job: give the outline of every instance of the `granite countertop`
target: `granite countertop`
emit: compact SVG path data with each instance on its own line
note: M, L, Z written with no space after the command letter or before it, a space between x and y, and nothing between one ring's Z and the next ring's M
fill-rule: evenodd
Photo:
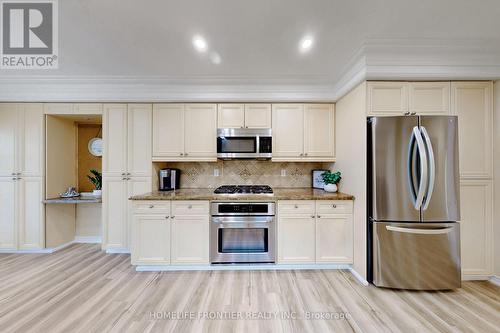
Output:
M326 192L320 189L306 188L273 188L273 194L224 194L214 194L214 189L201 188L199 189L181 189L173 191L164 192L156 191L140 195L130 197L130 200L199 200L222 201L251 201L301 200L354 200L354 196L339 192L336 193Z
M77 204L96 203L102 203L102 198L100 197L83 197L79 196L81 197L65 198L51 198L43 200L44 205L45 204Z

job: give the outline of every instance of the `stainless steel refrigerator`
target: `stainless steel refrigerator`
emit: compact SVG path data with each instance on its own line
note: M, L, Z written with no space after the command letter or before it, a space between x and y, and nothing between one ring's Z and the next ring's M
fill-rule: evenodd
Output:
M368 117L368 265L369 279L375 286L394 288L423 290L457 289L461 284L459 206L458 134L457 125L458 119L454 116L399 116L395 117Z

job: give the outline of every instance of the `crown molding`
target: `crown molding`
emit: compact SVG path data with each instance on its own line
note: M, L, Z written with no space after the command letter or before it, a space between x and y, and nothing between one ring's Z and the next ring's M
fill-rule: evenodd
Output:
M21 102L190 102L260 101L287 102L309 101L334 102L346 94L364 80L493 80L500 79L500 40L463 40L413 39L377 39L373 38L365 41L357 51L353 54L342 75L337 79L320 76L285 76L261 78L238 76L214 77L185 77L103 76L47 76L1 75L0 80L0 101Z

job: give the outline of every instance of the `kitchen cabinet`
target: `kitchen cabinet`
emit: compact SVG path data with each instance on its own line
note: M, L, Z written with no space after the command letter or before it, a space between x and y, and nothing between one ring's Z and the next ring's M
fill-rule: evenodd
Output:
M134 215L133 220L133 237L134 237L131 254L131 261L133 265L166 265L170 264L170 220L168 215Z
M4 177L0 177L0 202L2 203L0 206L0 215L2 218L0 221L0 250L17 250L17 228L19 216L18 211L18 188L16 178Z
M48 115L103 115L103 104L97 103L45 103L44 106L44 113Z
M218 128L271 128L271 123L272 113L270 104L263 104L258 103L254 104L218 104Z
M17 250L40 249L45 246L45 233L44 229L45 217L43 202L44 194L45 134L43 104L29 103L11 104L8 104L0 104L0 155L0 202L2 202L0 209L0 249L7 250Z
M493 205L493 191L492 180L462 180L460 185L461 217L460 225L461 233L461 248L462 270L463 278L468 279L484 278L493 274L493 221L492 217Z
M334 144L334 105L328 104L273 104L272 114L273 134L273 161L335 161Z
M132 201L133 207L132 258L132 264L137 265L191 265L209 265L209 201Z
M408 94L408 82L367 82L367 97L368 115L379 116L403 115L409 111Z
M412 82L408 84L409 90L409 112L421 115L450 115L450 82Z
M217 157L216 137L217 123L217 104L154 104L153 109L153 161L216 161Z
M492 160L493 150L492 146L493 142L492 132L493 120L493 115L492 82L452 82L452 108L453 114L458 115L460 172L462 178L467 177L490 179L492 175L493 164Z
M367 112L369 116L391 116L415 114L418 115L448 115L451 113L450 108L450 82L379 82L373 81L367 83L367 92L368 108Z
M130 248L131 236L132 214L128 198L133 195L152 191L152 166L151 153L152 142L151 138L152 126L152 104L106 104L104 108L103 125L104 152L103 157L103 246L106 250L122 252Z
M349 264L353 262L353 202L348 200L344 201L316 200L318 201L279 201L278 206L278 260L279 264L302 263L336 263Z

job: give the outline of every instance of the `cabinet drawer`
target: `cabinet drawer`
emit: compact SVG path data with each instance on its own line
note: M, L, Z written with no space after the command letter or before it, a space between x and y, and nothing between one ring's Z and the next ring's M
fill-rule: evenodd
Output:
M305 200L303 201L282 201L278 202L278 213L280 216L284 215L288 215L305 214L314 215L315 210L315 206L314 201L309 201Z
M325 214L352 214L353 210L353 202L349 200L338 200L334 201L326 200L317 200L316 203L316 214L320 215Z
M209 201L173 201L172 204L172 216L181 215L209 215Z
M155 214L170 215L170 201L137 201L134 205L134 214Z

